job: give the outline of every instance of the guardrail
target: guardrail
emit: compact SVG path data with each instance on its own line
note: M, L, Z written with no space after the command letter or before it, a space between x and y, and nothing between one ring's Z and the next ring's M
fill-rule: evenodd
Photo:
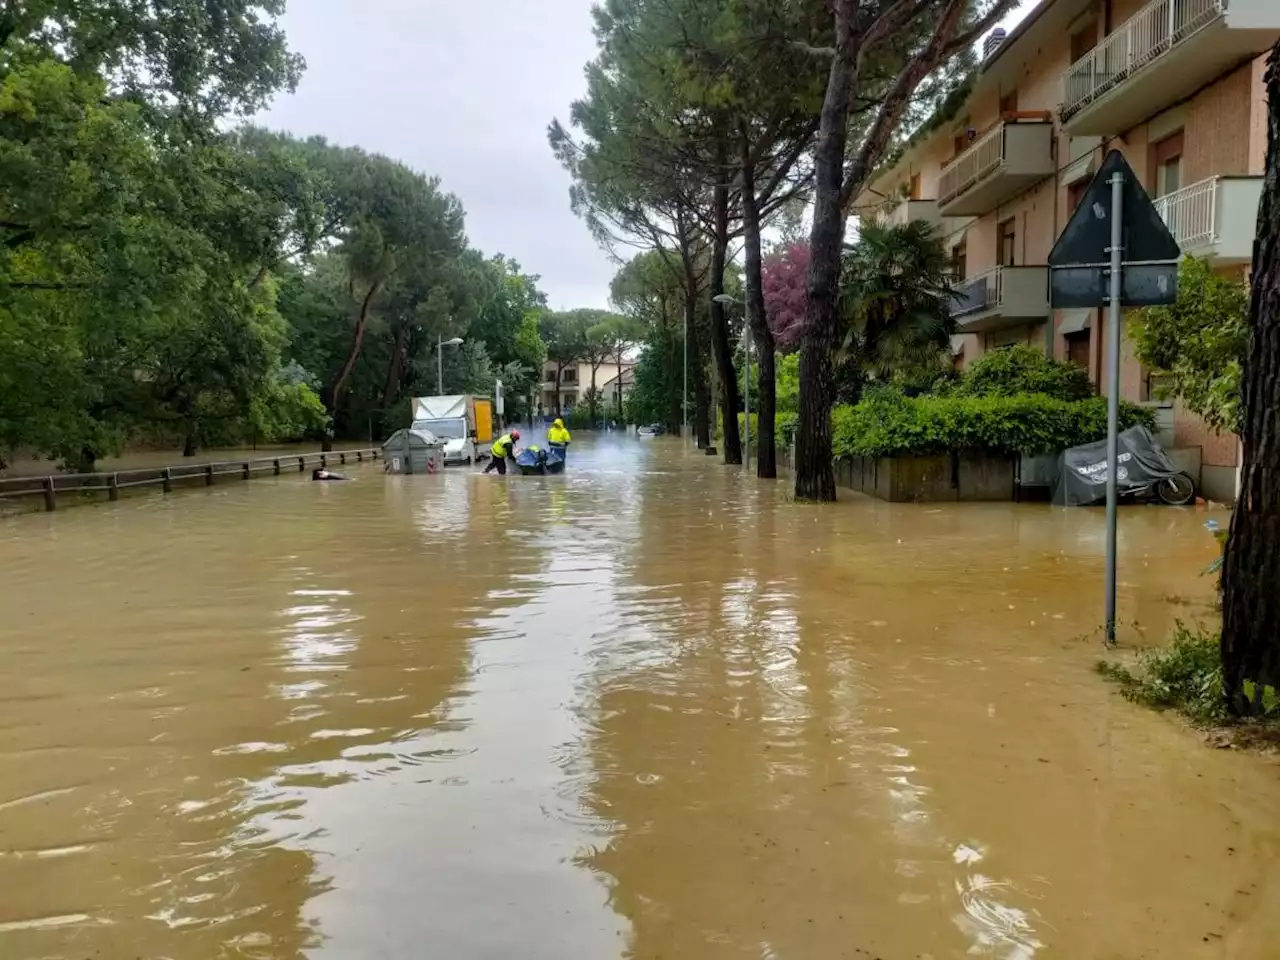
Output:
M109 501L118 501L122 490L159 486L164 493L169 493L177 486L213 486L218 478L248 479L266 475L278 476L296 467L298 472L304 472L309 465L325 468L335 463L343 465L352 462L376 461L382 455L378 447L231 461L223 461L152 468L140 468L110 472L51 475L0 479L0 503L27 497L42 496L45 511L56 511L60 493L105 493Z

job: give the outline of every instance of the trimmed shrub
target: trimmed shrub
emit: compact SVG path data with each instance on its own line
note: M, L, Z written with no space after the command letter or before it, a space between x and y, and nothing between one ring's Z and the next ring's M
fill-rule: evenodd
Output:
M1055 453L1069 447L1106 437L1107 399L1096 397L1081 401L1067 401L1043 395L993 396L929 396L910 398L882 389L855 406L838 406L832 411L833 453L838 458L931 455L960 451L1007 455ZM1122 430L1137 423L1154 430L1154 413L1142 407L1122 402L1119 418Z
M1087 372L1074 364L1050 358L1037 348L1022 344L987 353L966 369L950 393L956 396L1013 396L1021 394L1041 394L1061 400L1076 401L1090 399L1095 394Z

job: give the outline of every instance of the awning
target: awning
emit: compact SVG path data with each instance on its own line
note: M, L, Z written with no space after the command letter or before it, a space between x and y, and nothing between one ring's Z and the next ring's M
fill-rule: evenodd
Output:
M1064 318L1058 328L1058 334L1065 335L1079 333L1090 329L1094 310L1085 308L1065 311Z

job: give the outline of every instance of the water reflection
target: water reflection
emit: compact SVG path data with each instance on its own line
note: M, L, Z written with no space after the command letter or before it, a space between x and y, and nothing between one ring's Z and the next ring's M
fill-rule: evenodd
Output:
M23 519L0 525L0 890L0 948L5 956L350 956L691 957L1069 958L1149 955L1155 929L1168 957L1265 957L1280 930L1280 793L1265 762L1206 751L1173 724L1120 702L1090 674L1100 568L1100 513L1021 506L916 507L853 498L830 510L791 505L783 485L764 484L665 442L609 436L579 443L571 473L561 477L390 477L359 467L353 484L309 484L296 476ZM1210 585L1195 575L1215 550L1193 513L1136 509L1122 522L1122 617L1157 635L1189 608L1168 603L1170 592L1205 601Z

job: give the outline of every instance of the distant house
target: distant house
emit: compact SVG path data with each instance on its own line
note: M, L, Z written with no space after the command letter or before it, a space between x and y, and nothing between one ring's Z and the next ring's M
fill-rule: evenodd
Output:
M585 401L585 397L592 384L592 369L589 363L580 363L565 367L561 372L559 386L559 402L557 406L556 375L556 365L552 363L545 364L539 394L539 403L544 414L552 414L558 409L563 413L570 411ZM616 380L622 372L624 398L634 381L634 361L623 360L621 366L615 362L607 362L600 365L595 372L595 386L601 393L601 409L611 402L617 387Z
M635 384L635 369L634 364L628 364L624 362L622 371L619 375L612 378L601 387L605 400L613 404L620 387L622 397L624 401L628 398Z

